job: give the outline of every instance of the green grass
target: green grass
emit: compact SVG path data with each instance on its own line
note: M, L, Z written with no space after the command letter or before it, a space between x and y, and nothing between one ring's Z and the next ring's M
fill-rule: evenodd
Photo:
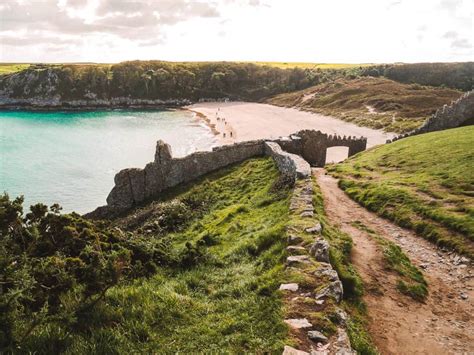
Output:
M364 292L363 284L361 279L351 262L352 238L330 223L327 219L324 210L323 197L319 187L314 179L313 188L314 192L313 199L313 203L315 207L315 212L323 227L323 235L330 245L330 260L340 279L343 284L344 294L343 306L350 316L347 326L347 330L350 341L353 348L358 354L369 355L376 355L378 352L367 330L367 317L365 304L362 299Z
M370 210L393 221L402 227L412 229L425 238L442 247L447 247L473 258L474 251L474 127L470 126L411 137L358 154L342 163L328 168L331 173L340 179L340 186L350 197Z
M72 334L66 334L58 327L44 327L35 333L26 349L49 353L64 351L68 353L185 353L280 353L287 338L287 328L283 321L282 299L278 288L284 268L286 242L284 229L288 219L288 198L290 190L271 188L280 175L271 159L254 159L211 175L191 186L178 189L174 198L195 202L203 212L199 217L187 222L179 231L165 236L149 236L169 239L170 252L186 256L180 264L161 268L154 276L118 286L108 291L104 301L96 307L92 313L86 315L88 327L84 329L79 328ZM131 223L140 213L134 212L123 221L122 228L129 225L129 233L137 233L150 221Z
M354 221L353 225L369 234L381 247L383 252L385 267L389 270L396 272L399 276L397 287L399 291L407 295L420 302L425 300L428 294L428 285L421 272L417 267L413 265L407 256L398 245L382 237L359 221Z
M30 64L20 63L0 63L0 75L3 74L7 74L17 72L27 68L31 65Z

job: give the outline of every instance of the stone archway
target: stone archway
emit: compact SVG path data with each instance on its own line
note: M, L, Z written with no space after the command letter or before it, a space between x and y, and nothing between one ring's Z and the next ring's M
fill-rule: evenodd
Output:
M328 147L326 150L326 159L325 164L341 162L349 157L349 147L345 146L331 146L333 147Z

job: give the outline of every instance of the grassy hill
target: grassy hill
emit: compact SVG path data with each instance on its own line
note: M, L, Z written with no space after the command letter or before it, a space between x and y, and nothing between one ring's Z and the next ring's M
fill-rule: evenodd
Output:
M451 248L472 258L474 253L474 126L460 128L426 134L408 138L361 153L340 164L329 167L329 171L340 179L340 187L344 189L349 196L372 211L395 222L401 226L415 230L420 235L438 245Z
M266 101L275 105L290 107L297 107L303 110L331 115L356 124L399 133L406 132L418 127L433 113L439 108L458 98L463 92L452 89L428 87L415 84L404 84L388 79L380 77L362 77L354 79L341 78L334 81L323 83L300 91L278 95Z
M284 267L290 188L280 182L279 173L271 159L260 157L212 174L192 184L171 191L162 201L156 201L118 220L92 224L77 215L59 215L54 207L45 216L46 206L36 206L22 223L20 199L10 202L5 197L0 200L0 231L5 238L0 239L0 278L3 292L0 296L0 352L20 346L23 352L56 353L189 353L249 353L280 352L288 336L281 295L278 290Z

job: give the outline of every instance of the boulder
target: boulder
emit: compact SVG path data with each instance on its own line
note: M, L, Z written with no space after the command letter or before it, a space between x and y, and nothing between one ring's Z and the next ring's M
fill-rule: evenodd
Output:
M328 338L321 333L321 332L314 330L310 331L308 331L308 338L315 342L326 343L328 342Z
M305 230L307 233L316 234L321 232L322 230L322 225L319 223L318 222L315 226L306 228Z
M281 284L279 288L279 290L286 291L296 292L297 291L299 287L297 283L289 283L287 284Z
M288 319L284 320L284 322L294 329L298 329L311 328L312 326L312 325L306 318L303 318L299 319Z
M317 299L328 298L332 298L338 303L342 300L343 294L343 287L341 282L339 281L333 281L335 282L331 282L328 286L324 287L321 291L319 291L315 297Z
M310 251L310 255L312 255L317 261L322 262L328 263L330 262L329 255L329 243L325 240L321 238L318 238L311 246Z

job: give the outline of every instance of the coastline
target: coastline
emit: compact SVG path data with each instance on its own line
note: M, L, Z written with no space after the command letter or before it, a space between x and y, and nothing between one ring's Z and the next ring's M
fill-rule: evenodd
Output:
M385 143L387 139L391 139L397 134L360 126L332 117L291 108L280 107L266 104L246 102L199 102L182 108L195 113L197 117L203 120L217 136L220 144L229 144L237 142L260 139L275 139L289 135L303 129L310 129L319 130L324 133L345 136L363 136L368 138L368 148Z

